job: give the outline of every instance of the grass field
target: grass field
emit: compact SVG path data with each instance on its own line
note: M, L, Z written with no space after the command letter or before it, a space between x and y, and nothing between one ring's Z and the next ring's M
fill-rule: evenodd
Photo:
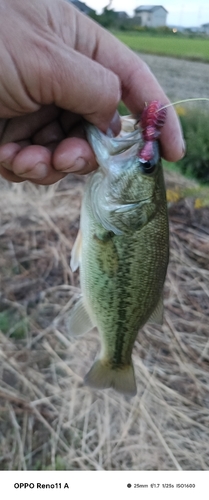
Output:
M133 32L126 32L114 31L114 35L133 50L138 52L155 54L187 59L200 61L209 62L209 39L178 37L170 35L161 36L144 34Z

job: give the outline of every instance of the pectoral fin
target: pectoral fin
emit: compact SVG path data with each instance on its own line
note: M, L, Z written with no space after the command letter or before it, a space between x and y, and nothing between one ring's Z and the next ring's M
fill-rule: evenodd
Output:
M95 326L90 318L88 313L83 302L83 298L80 298L73 308L70 316L68 325L70 333L70 334L75 335L81 335L86 333L91 330Z
M163 323L163 309L164 311L163 303L163 299L162 295L161 295L160 299L155 309L150 317L148 321L148 323L158 323L156 324L162 325Z
M71 256L70 265L73 272L76 271L80 264L81 256L81 251L82 239L81 230L79 230L74 244L72 249Z

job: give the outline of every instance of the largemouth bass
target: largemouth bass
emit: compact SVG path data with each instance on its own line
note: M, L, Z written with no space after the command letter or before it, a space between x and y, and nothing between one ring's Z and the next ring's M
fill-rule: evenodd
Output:
M168 260L169 239L167 209L163 172L156 137L149 139L152 143L150 148L139 128L135 129L133 121L128 118L124 120L125 128L132 130L112 139L90 124L87 127L87 137L95 153L99 166L98 170L92 174L87 184L82 204L80 228L72 253L71 266L74 272L79 265L82 296L73 309L69 322L70 333L82 334L97 326L101 339L102 348L100 354L85 378L84 383L98 389L112 387L119 392L132 396L136 394L136 385L131 355L134 343L139 330L148 321L162 323L162 295Z

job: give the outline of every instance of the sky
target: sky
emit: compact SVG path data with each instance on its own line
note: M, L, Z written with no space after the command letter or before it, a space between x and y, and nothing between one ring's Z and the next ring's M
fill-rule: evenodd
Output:
M199 26L205 23L209 23L209 0L200 1L194 0L187 1L189 0L164 0L166 1L161 3L155 0L151 1L142 0L142 2L134 0L113 0L111 6L114 10L125 11L130 15L133 15L133 10L137 7L141 5L161 5L168 11L167 20L167 25L175 25L189 27L195 26ZM83 0L87 5L91 7L97 11L97 13L101 13L103 7L108 4L108 0Z

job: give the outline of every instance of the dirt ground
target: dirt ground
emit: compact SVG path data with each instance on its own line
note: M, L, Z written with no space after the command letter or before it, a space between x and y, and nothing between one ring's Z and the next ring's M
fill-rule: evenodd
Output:
M209 319L209 208L194 209L194 198L180 199L175 203L169 203L170 233L170 261L165 286L164 300L165 314L163 326L147 325L139 333L133 353L137 384L137 396L130 400L110 390L96 391L83 386L83 378L101 347L96 330L83 337L71 338L68 329L69 311L79 294L78 272L73 275L69 266L71 250L78 229L80 206L84 183L80 177L69 177L58 185L49 188L35 187L29 184L12 186L1 181L0 227L0 325L0 468L8 470L24 469L137 470L209 470L209 345L208 329ZM183 185L196 186L193 182L185 181L176 174L166 173L166 182L170 191Z
M139 333L133 352L138 394L130 400L110 390L96 391L83 386L83 378L101 347L95 330L82 338L71 338L68 329L69 311L79 295L79 273L73 274L69 265L72 246L78 230L80 207L85 179L78 176L69 176L56 185L48 187L37 187L28 183L12 185L0 179L0 470L7 470L200 470L209 470L209 212L209 208L195 208L197 184L182 177L178 174L166 172L166 184L170 194L189 188L194 194L186 198L179 196L168 204L170 225L170 260L165 284L164 299L165 313L163 326L147 325ZM171 60L143 55L166 90L171 88L169 82L175 81L172 91L175 98L209 93L208 66L198 63L188 63L191 69L197 67L188 79L191 84L194 77L199 81L199 86L187 93L188 87L183 79L173 77L187 62ZM204 71L199 79L200 66Z
M178 59L146 54L140 54L140 56L149 66L168 96L172 101L190 98L199 98L205 97L209 98L209 65L205 63L190 61L186 61L182 59ZM191 104L187 104L187 106L191 106ZM208 110L209 108L209 102L208 104Z

